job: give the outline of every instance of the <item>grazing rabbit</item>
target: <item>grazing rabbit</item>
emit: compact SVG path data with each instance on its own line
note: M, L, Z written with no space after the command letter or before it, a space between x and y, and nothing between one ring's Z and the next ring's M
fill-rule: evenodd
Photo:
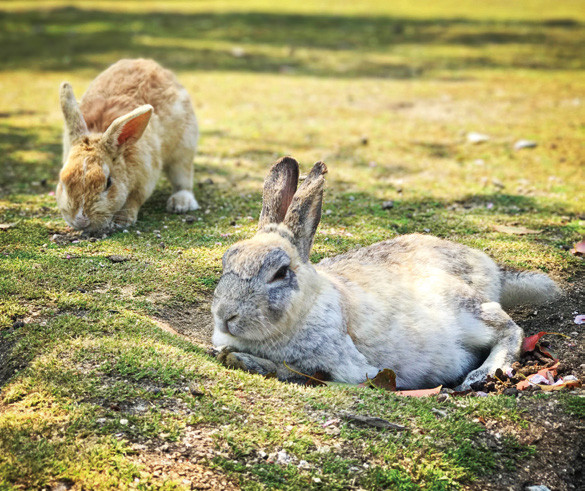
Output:
M92 82L78 105L70 83L62 83L60 90L60 101L65 121L63 144L64 163L56 193L58 206L65 220L74 228L92 232L118 226L123 227L135 223L140 208L153 192L161 171L165 171L173 187L173 193L166 204L169 212L182 213L199 208L192 192L193 180L193 162L198 136L197 122L188 93L178 82L172 73L151 60L138 59L119 61L104 71Z
M442 384L466 387L498 369L507 369L519 354L524 332L502 309L523 301L539 302L552 297L558 291L555 283L542 273L503 271L483 252L431 236L417 234L402 236L326 259L315 265L309 263L309 255L321 214L326 165L317 162L297 191L299 172L296 160L286 157L274 164L266 178L258 234L234 245L223 255L223 274L216 288L212 306L215 324L213 342L215 346L226 346L219 356L227 365L263 374L276 373L280 379L293 378L282 362L306 375L324 371L335 381L358 383L386 368L394 369L400 388L427 388Z

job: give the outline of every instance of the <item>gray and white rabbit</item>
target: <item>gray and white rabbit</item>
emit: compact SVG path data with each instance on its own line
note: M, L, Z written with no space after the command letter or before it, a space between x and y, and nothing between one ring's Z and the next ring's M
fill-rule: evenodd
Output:
M253 238L236 243L223 255L223 273L215 291L212 307L215 326L213 336L213 345L225 347L220 356L227 365L263 374L276 373L281 380L294 376L282 363L305 374L325 372L335 381L359 383L388 367L396 372L398 386L405 389L433 387L441 384L465 388L499 368L507 369L520 354L523 331L502 309L516 304L542 302L557 295L559 289L549 277L539 272L505 272L483 252L431 236L415 234L398 237L311 264L309 255L321 214L326 167L322 162L317 162L297 191L299 168L295 159L284 157L272 167L264 183L263 203L258 232Z

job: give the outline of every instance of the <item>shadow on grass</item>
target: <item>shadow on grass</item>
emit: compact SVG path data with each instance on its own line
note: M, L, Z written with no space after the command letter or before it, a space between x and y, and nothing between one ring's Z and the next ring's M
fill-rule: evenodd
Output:
M0 51L3 61L1 69L68 70L72 67L98 69L119 58L144 56L154 58L174 69L197 70L225 70L259 72L287 72L320 76L409 78L418 77L434 69L499 68L581 69L585 64L580 51L585 38L584 26L574 21L478 21L461 18L439 19L417 19L377 16L306 15L293 14L232 12L191 14L178 12L134 13L83 9L68 7L51 10L37 10L9 13L0 11ZM523 56L496 57L488 48L495 45L523 46ZM466 55L458 54L457 50L444 49L439 52L426 53L421 49L409 50L407 54L399 52L403 45L418 48L433 46L473 48ZM392 54L392 61L369 58L364 53ZM234 51L234 46L246 46L244 50ZM343 55L337 60L339 52L357 52Z
M11 125L0 123L0 151L2 162L2 172L0 172L0 195L6 194L6 190L14 191L21 190L31 191L30 186L32 182L44 183L44 186L38 187L40 191L46 192L46 183L57 179L58 171L60 166L61 144L61 134L50 127L41 127L37 126L33 129L27 129ZM43 135L46 131L48 133L47 140Z

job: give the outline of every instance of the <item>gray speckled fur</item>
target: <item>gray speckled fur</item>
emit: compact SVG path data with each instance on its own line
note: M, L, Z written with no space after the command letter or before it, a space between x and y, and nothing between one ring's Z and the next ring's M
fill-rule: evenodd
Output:
M278 223L264 223L256 236L233 246L224 255L224 273L217 287L212 307L215 321L213 344L229 346L231 365L264 374L275 372L281 380L292 376L282 362L303 373L328 372L334 380L357 384L385 367L396 371L398 386L405 388L420 388L461 382L466 387L498 368L506 368L518 357L523 332L503 310L499 302L510 305L519 300L545 300L558 292L554 282L541 273L505 273L483 252L427 235L407 235L326 259L314 266L307 260L321 212L325 166L318 162L291 199L296 184L289 177L279 179L273 173L286 172L286 176L299 175L295 160L289 158L274 165L265 183L264 196L280 192L278 186L284 186L283 199L264 200L263 217L278 217ZM287 213L282 217L283 202L291 202ZM278 271L285 266L286 273L282 278Z

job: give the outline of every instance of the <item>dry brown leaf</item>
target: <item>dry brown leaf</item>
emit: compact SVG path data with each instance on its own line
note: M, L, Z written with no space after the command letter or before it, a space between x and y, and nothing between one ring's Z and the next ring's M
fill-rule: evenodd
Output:
M392 392L396 392L396 375L394 371L386 368L382 370L372 379L367 378L363 383L359 384L360 387L365 387L369 386L387 390Z
M429 389L407 390L403 390L395 392L398 395L410 397L425 397L433 395L439 394L442 388L442 385L437 387Z
M571 249L570 253L576 256L585 257L585 239L575 244L573 249Z

